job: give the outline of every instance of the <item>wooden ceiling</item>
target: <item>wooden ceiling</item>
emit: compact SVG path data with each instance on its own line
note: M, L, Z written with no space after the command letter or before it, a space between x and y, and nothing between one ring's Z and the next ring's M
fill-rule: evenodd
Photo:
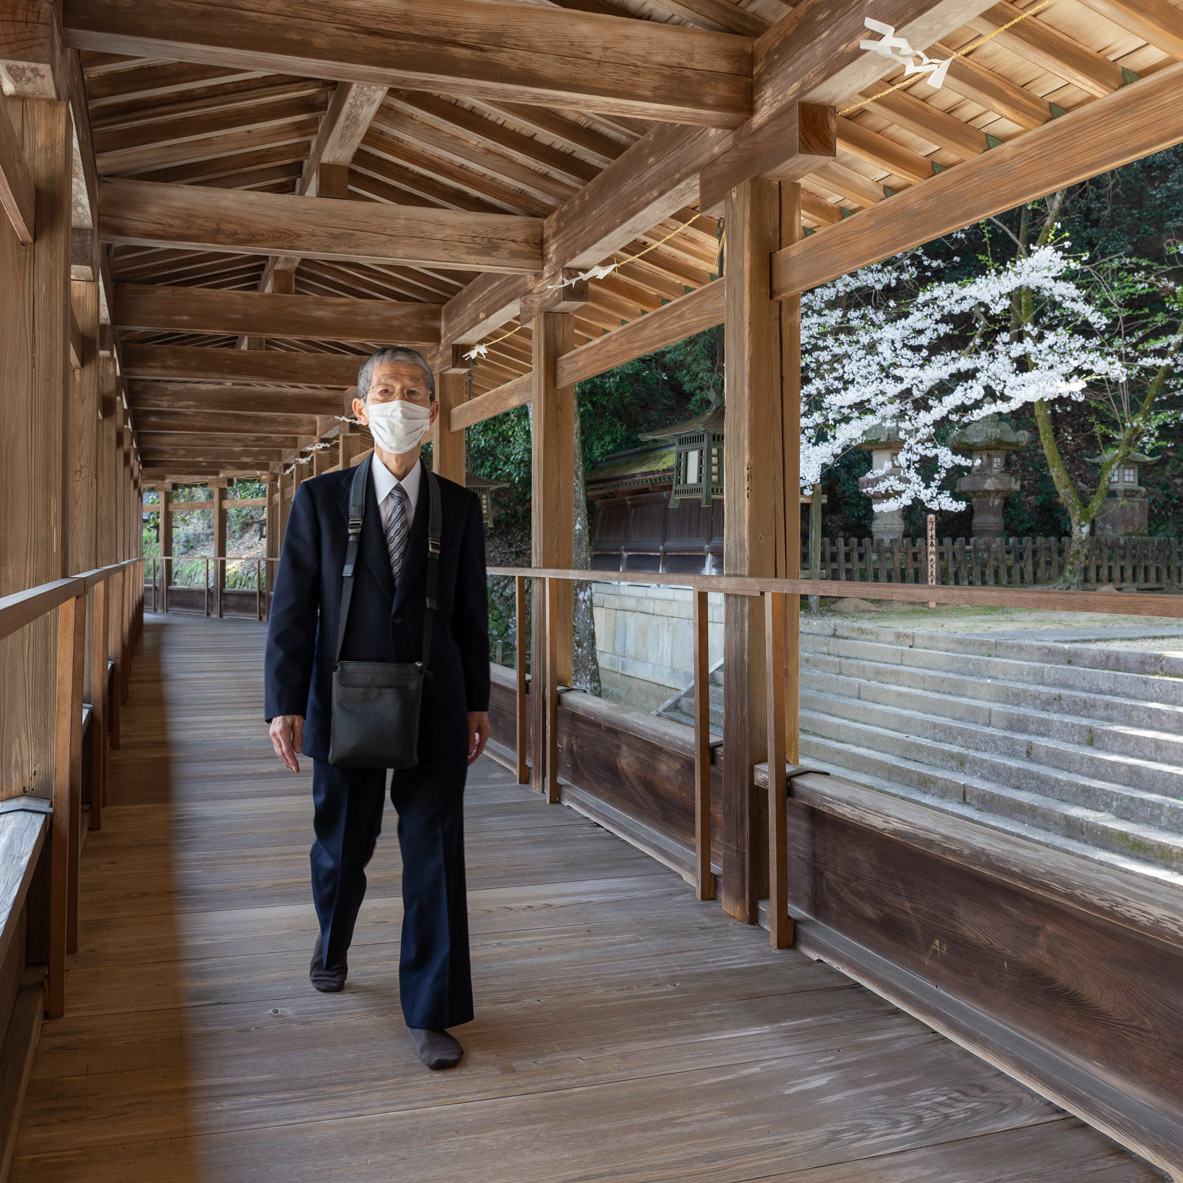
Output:
M411 341L447 368L476 343L488 346L471 373L473 395L503 387L531 369L530 329L516 327L523 298L544 301L564 273L623 258L620 268L591 283L575 315L576 349L706 284L718 268L720 195L745 176L772 175L800 180L805 233L825 231L1183 60L1183 0L1059 0L1046 4L952 0L577 0L532 4L491 0L152 0L66 0L62 8L65 44L80 50L97 181L97 235L109 250L110 316L145 474L265 471L314 441L326 415L340 413L359 358L381 343ZM946 58L991 35L952 64L940 90L920 76L887 96L857 105L905 77L902 66L856 47L864 10L895 25L933 58Z

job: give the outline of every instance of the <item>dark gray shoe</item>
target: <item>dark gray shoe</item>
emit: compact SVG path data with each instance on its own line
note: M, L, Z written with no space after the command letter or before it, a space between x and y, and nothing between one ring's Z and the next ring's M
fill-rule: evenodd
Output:
M309 974L310 980L316 989L321 992L337 992L342 990L347 976L347 962L345 958L330 968L323 965L322 935L318 932L315 943Z
M463 1052L461 1044L445 1030L408 1027L420 1059L429 1068L434 1070L454 1067L460 1062Z

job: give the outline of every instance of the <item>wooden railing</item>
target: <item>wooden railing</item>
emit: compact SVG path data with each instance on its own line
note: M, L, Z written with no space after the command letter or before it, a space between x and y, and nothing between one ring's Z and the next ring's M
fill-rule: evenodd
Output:
M557 718L559 684L551 673L558 665L556 618L558 585L569 580L676 586L693 590L694 693L695 713L694 735L695 885L699 899L714 899L714 878L711 869L710 799L709 662L707 646L707 595L711 592L760 598L765 629L765 692L768 751L783 753L784 759L769 761L774 790L768 794L768 858L772 944L781 948L792 942L792 925L787 909L785 823L785 764L796 765L799 756L796 697L799 651L798 631L789 621L790 600L795 611L800 596L849 596L851 583L838 580L788 579L742 576L658 575L565 569L491 567L487 575L514 579L516 632L515 673L515 758L518 783L529 783L553 802L559 801ZM884 583L876 584L873 598L892 601L1183 618L1183 597L1164 595ZM542 691L535 701L534 752L526 758L527 696L525 623L526 579L541 585L536 604L543 606L542 621L536 621L530 680Z
M1072 541L1067 538L1041 537L1012 537L1008 539L944 538L935 545L935 581L941 584L967 586L1032 586L1052 583L1060 577ZM1095 537L1088 540L1083 576L1084 583L1132 588L1158 588L1183 585L1183 540L1178 538ZM928 545L923 539L888 541L840 536L822 539L818 578L842 581L913 583L929 582ZM804 554L802 567L809 568L809 556Z
M119 706L126 702L131 655L142 625L142 559L134 558L0 598L0 640L11 635L52 612L58 613L55 650L44 658L55 665L54 743L49 873L47 1014L53 1019L64 1012L65 956L78 948L78 861L82 807L84 699L89 699L92 732L90 777L91 799L88 829L100 828L107 781L107 743L102 740L109 730L111 747L119 747ZM84 686L87 613L93 620L89 686Z
M799 660L795 622L800 596L849 596L850 582L729 576L641 575L562 569L489 567L488 575L514 579L518 644L514 672L492 668L490 754L516 770L518 781L576 808L680 872L702 899L766 895L771 944L824 959L1159 1166L1183 1179L1183 1108L1175 1081L1183 1047L1178 985L1183 978L1183 904L1174 885L992 828L959 814L809 771L798 764L796 724ZM687 587L693 591L694 727L558 685L556 625L562 583L588 580ZM892 601L1183 618L1183 596L876 583L871 598ZM724 611L727 694L722 741L710 734L705 608L709 592L746 597L754 612ZM528 680L524 652L526 590L533 596L533 658ZM764 660L750 650L744 616L763 622ZM712 826L722 850L712 859Z
M269 615L270 592L274 581L274 566L280 561L276 558L258 556L188 555L150 556L144 559L144 594L151 612L199 612L207 616L225 616L226 593L255 593L255 619L264 621ZM255 571L255 588L230 588L225 585L225 572L227 563L254 565ZM203 582L195 587L171 582L173 567L179 563L204 563L205 572ZM181 606L190 592L199 594L201 608Z

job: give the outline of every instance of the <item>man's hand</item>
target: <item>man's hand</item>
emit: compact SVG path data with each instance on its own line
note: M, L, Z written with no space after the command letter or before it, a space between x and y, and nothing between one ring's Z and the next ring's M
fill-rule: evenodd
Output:
M469 750L467 762L470 766L482 753L491 734L491 728L488 713L484 711L468 711Z
M269 733L277 756L287 769L294 773L300 772L296 754L301 752L305 717L298 715L275 716L271 721Z

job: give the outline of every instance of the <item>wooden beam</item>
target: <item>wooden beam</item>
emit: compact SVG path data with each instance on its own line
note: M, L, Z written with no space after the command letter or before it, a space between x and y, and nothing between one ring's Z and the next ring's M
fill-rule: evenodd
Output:
M0 204L8 218L19 242L23 245L32 244L34 236L35 206L35 187L23 154L19 138L12 126L6 108L10 100L0 95Z
M1183 63L1177 63L1026 133L978 157L954 167L810 237L779 250L773 258L773 290L778 300L808 290L881 259L1171 146L1183 140Z
M1177 59L1183 59L1183 28L1178 9L1167 0L1080 0L1084 5L1122 27L1143 38L1150 44Z
M276 433L248 433L205 431L197 434L190 432L178 432L156 429L140 429L138 433L141 446L146 452L157 452L175 447L203 447L214 448L223 447L297 450L301 441L299 436Z
M490 100L506 100L676 122L732 127L746 119L751 109L751 40L744 36L510 2L474 5L464 0L386 0L380 21L365 6L330 10L312 0L258 0L220 5L215 12L198 0L160 0L147 6L124 0L66 0L62 8L66 44L73 48L423 90Z
M564 385L572 385L724 322L724 286L722 280L716 280L613 331L590 341L561 356L557 364L558 381ZM530 401L533 395L532 376L528 373L512 379L456 407L450 418L451 430L455 431L483 421Z
M332 260L419 265L513 273L533 273L542 269L541 221L535 218L392 206L376 203L309 200L292 195L122 180L100 184L100 238L106 242L159 247L178 246L237 254L280 254L298 249L302 255Z
M1024 11L1009 0L1000 0L983 13L967 22L978 33L991 34L998 45L1096 97L1103 97L1122 86L1123 77L1120 65L1097 53L1035 15L1023 20Z
M526 373L466 402L460 403L452 408L448 420L450 433L459 432L476 423L484 421L530 401L533 396L533 373Z
M158 381L135 378L128 383L128 398L137 415L152 409L173 413L192 412L205 413L214 412L245 413L262 417L297 415L302 416L345 414L345 397L338 393L276 387L223 384L212 385L189 381Z
M724 321L724 285L722 280L716 280L613 331L586 343L560 358L558 371L560 382L573 384L605 372L625 362L646 355Z
M124 346L123 376L129 378L186 380L196 382L260 383L274 387L280 385L322 386L344 388L356 384L358 369L365 359L362 355L307 353L273 350L239 350L177 346L158 346L129 344Z
M699 208L704 213L720 213L725 196L733 186L737 161L742 158L744 171L754 170L753 175L773 174L783 179L797 179L806 176L835 155L837 136L835 109L831 106L808 102L798 102L788 106L776 120L777 129L775 137L763 137L753 133L742 156L733 151L722 155L702 170L699 187Z
M385 343L435 344L439 342L441 305L428 303L305 296L186 287L121 284L116 286L113 319L119 328L217 334L254 334L267 337Z
M751 120L732 135L704 174L705 199L699 205L704 211L715 208L727 186L756 176L797 179L803 175L796 158L799 122L797 104L803 102L836 107L898 67L891 58L859 49L859 42L869 36L863 20L869 16L889 24L916 48L927 48L991 6L993 0L856 0L838 5L831 0L803 0L790 13L756 41L753 50L753 114Z
M556 275L547 277L532 291L521 298L519 319L524 327L543 311L568 312L581 311L588 301L588 280L580 277L580 272L565 269Z
M698 198L700 174L721 157L733 157L731 164L719 164L717 175L733 185L741 175L756 175L765 168L794 166L786 147L799 148L798 102L835 106L894 68L888 58L858 50L858 41L866 37L865 15L896 21L919 45L956 30L967 17L988 8L992 0L861 0L849 5L835 5L834 0L804 0L757 42L763 66L760 139L749 141L756 129L754 120L733 134L716 128L656 128L646 133L547 218L544 232L545 272L593 266ZM518 313L521 298L531 290L531 282L521 277L483 275L450 300L443 314L442 335L444 342L474 344ZM789 124L794 134L786 139L782 125Z
M242 413L210 411L144 409L133 402L133 408L137 430L141 432L160 431L199 433L204 432L241 432L245 434L274 433L285 436L296 437L317 434L317 417L312 415L276 414L255 414L246 409Z

